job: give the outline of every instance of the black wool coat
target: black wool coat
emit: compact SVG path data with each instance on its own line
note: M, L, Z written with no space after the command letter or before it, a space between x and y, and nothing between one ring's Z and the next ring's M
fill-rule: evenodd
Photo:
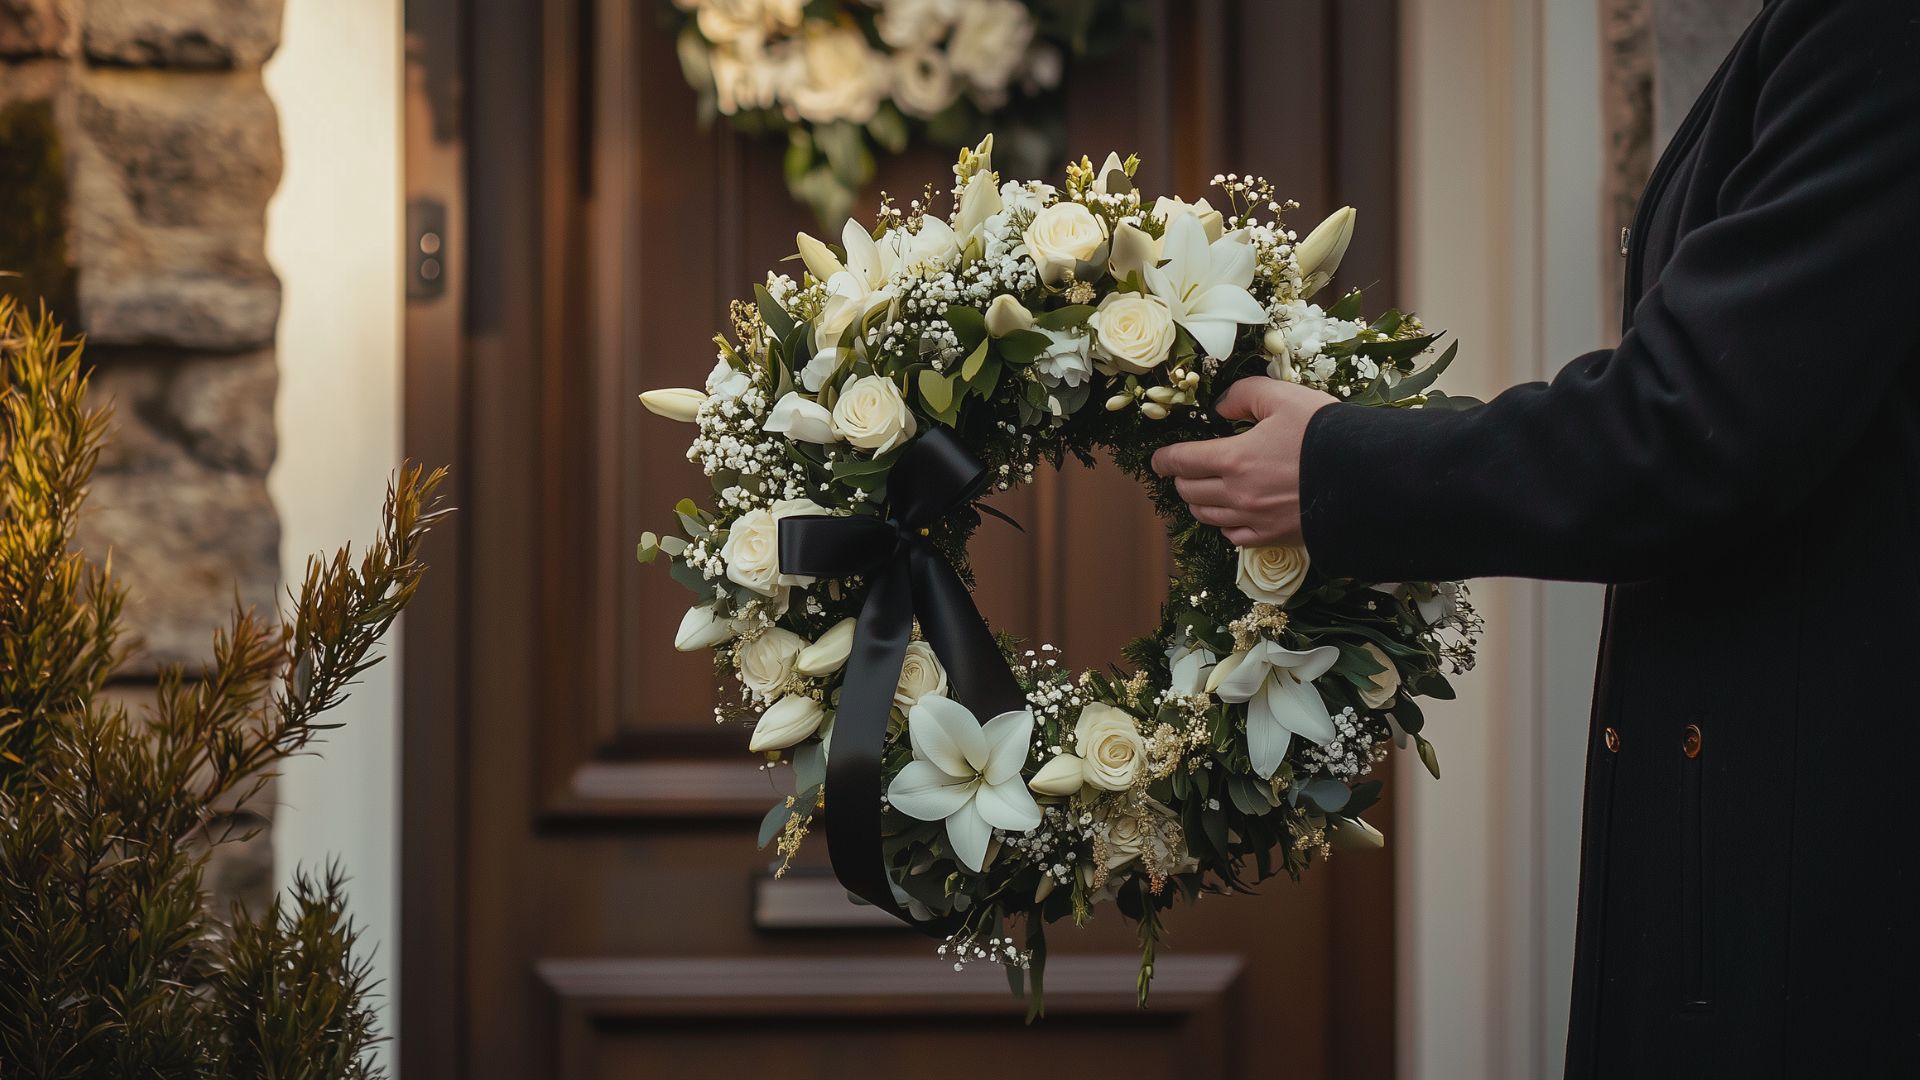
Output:
M1920 261L1920 0L1771 0L1738 44L1655 170L1630 240L1627 329L1619 347L1574 359L1550 384L1523 385L1468 413L1325 407L1308 426L1302 460L1304 530L1313 561L1326 571L1376 580L1433 580L1498 575L1611 583L1588 756L1573 1010L1566 1073L1569 1078L1920 1077L1920 868L1916 868L1914 771L1920 770Z

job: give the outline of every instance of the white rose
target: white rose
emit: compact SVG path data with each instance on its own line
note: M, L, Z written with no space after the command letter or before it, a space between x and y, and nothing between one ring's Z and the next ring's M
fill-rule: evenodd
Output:
M730 525L719 555L726 564L726 578L762 596L779 597L784 586L812 584L812 577L782 574L779 570L778 520L798 514L824 515L829 512L809 500L784 500L770 510L758 509L743 514Z
M1027 6L1017 0L976 0L963 6L958 22L947 45L948 54L955 72L975 87L990 94L1004 91L1019 68L1034 37L1035 26Z
M1106 791L1125 791L1132 785L1145 766L1146 748L1135 718L1124 711L1107 704L1096 702L1084 706L1075 726L1075 738L1078 755L1083 759L1086 783Z
M1236 584L1245 595L1258 602L1283 605L1297 592L1305 578L1309 565L1309 557L1305 547L1289 546L1264 546L1240 549Z
M1040 210L1026 228L1023 237L1029 253L1040 270L1042 278L1051 283L1063 282L1081 263L1093 261L1099 256L1106 241L1106 234L1101 223L1085 205L1075 202L1060 202Z
M1095 351L1119 370L1135 374L1145 374L1166 361L1175 342L1175 326L1170 310L1165 302L1151 295L1134 293L1114 293L1105 298L1087 323L1093 332Z
M896 54L893 59L893 99L903 112L916 117L929 118L946 109L956 99L958 91L951 67L943 54L935 48L923 47Z
M810 29L801 41L796 76L786 95L801 118L816 123L829 123L840 119L862 125L873 118L886 91L886 65L884 59L870 49L862 33L851 27L822 23L809 23Z
M730 525L719 555L726 564L726 577L731 581L760 595L772 597L779 593L780 586L778 566L778 537L777 522L767 510L754 510L743 514Z
M797 744L818 730L827 714L821 702L809 696L794 694L784 696L767 708L757 722L749 741L749 751L756 752L781 749Z
M1107 849L1106 868L1110 873L1144 857L1149 865L1170 872L1188 872L1185 852L1174 848L1167 837L1162 817L1171 818L1154 809L1158 804L1149 802L1148 807L1131 813L1110 815L1102 826ZM1110 887L1115 879L1109 878Z
M932 45L945 35L958 13L962 0L880 0L881 10L876 19L876 27L883 41L897 49Z
M1397 667L1384 651L1370 641L1362 645L1363 650L1377 663L1383 666L1385 670L1371 676L1371 687L1358 692L1362 702L1370 709L1383 709L1393 701L1402 682Z
M740 112L769 108L778 100L782 66L767 51L758 37L745 37L725 44L709 54L708 67L715 90L715 106L723 115L733 115Z
M780 687L793 678L795 659L807 643L797 634L775 626L740 644L735 651L735 662L741 682L758 697L764 699L773 697Z
M949 677L930 645L924 641L913 641L908 645L894 696L894 703L903 710L911 709L923 696L947 694Z
M831 414L834 432L855 446L882 454L903 443L915 434L917 426L904 398L891 380L887 376L872 375L852 379L843 387Z
M771 14L761 0L702 0L697 6L696 22L701 34L711 42L724 44L747 35L760 36Z
M831 414L826 408L796 392L789 392L776 403L763 425L763 431L786 435L790 440L819 444L828 444L836 441Z

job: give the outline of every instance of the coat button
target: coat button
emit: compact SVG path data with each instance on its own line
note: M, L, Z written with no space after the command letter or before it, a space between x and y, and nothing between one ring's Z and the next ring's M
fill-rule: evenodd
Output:
M1696 724L1687 724L1684 730L1682 747L1684 755L1690 759L1697 758L1701 751L1703 738L1701 728Z
M1620 746L1620 737L1617 729L1608 725L1603 732L1603 738L1606 748L1609 752L1618 753Z

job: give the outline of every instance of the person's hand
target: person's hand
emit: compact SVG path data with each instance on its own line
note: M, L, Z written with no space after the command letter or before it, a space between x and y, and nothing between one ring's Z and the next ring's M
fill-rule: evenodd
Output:
M1221 528L1227 539L1238 546L1301 545L1300 456L1306 428L1313 413L1337 400L1325 393L1281 380L1254 376L1234 384L1215 406L1220 415L1229 419L1257 421L1251 429L1235 436L1166 446L1154 454L1153 467L1159 475L1175 478L1176 487L1198 521Z

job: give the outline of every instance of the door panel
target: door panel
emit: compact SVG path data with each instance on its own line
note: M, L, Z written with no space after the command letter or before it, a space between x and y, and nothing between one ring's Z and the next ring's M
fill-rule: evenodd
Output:
M1216 1075L1284 1048L1295 1076L1390 1076L1392 876L1388 857L1351 856L1252 898L1212 899L1174 913L1150 1011L1132 1008L1133 935L1110 909L1089 929L1053 934L1048 1019L1025 1028L996 968L954 973L924 939L853 910L825 875L823 843L786 879L771 881L753 832L786 778L757 768L740 726L715 724L716 688L708 658L670 648L685 595L660 569L636 564L633 543L706 483L683 457L688 429L644 414L635 395L652 386L701 385L730 301L792 250L795 230L816 228L783 191L778 146L699 126L663 20L650 0L410 0L409 193L466 208L448 298L420 301L409 313L409 452L456 462L462 511L447 554L456 572L408 616L401 1063L407 1077L704 1076L769 1065L790 1076L962 1076L1015 1053ZM1074 151L1138 150L1149 187L1199 194L1214 170L1262 171L1303 202L1302 229L1329 208L1330 191L1368 208L1367 229L1348 258L1357 281L1392 280L1394 4L1387 0L1163 4L1150 41L1069 74L1068 125ZM1155 618L1170 563L1157 521L1135 483L1108 467L1069 467L995 499L1026 531L987 521L972 547L979 604L994 626L1060 646L1071 665L1106 665ZM883 188L907 194L945 173L951 155L931 148L885 164L862 212Z

